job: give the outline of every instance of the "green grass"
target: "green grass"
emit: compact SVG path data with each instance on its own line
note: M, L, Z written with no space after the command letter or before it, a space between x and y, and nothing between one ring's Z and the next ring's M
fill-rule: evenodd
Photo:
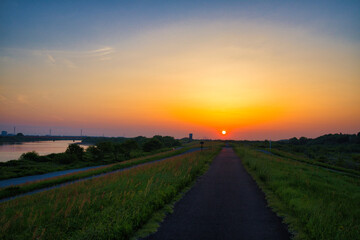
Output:
M279 216L284 217L285 222L289 225L290 229L295 235L295 239L327 239L337 240L360 239L360 183L359 178L336 173L317 167L282 157L269 155L262 153L250 148L235 144L234 148L236 152L241 158L246 168L261 188L265 193L269 204Z
M360 177L360 172L356 170L352 169L345 168L334 165L329 164L320 162L318 161L312 160L303 156L296 155L296 154L280 150L276 149L271 149L271 153L272 153L281 157L283 157L294 160L299 161L318 166L323 167L334 170L352 174L357 175Z
M177 150L165 152L160 153L145 157L138 158L118 163L87 170L79 173L73 173L57 177L37 181L19 185L4 188L0 188L0 199L14 196L36 190L44 188L49 187L63 183L72 181L108 172L133 166L139 164L154 161L160 159L169 157L180 154L194 147L194 145L189 145L189 146Z
M128 239L150 219L153 214L175 199L178 194L188 186L199 176L214 157L219 152L219 148L213 148L202 152L196 152L176 157L101 177L73 184L60 188L20 198L0 204L0 239Z
M120 161L115 159L113 154L109 153L105 154L103 158L99 160L93 160L91 154L85 152L82 160L77 160L73 162L69 163L62 163L54 160L50 161L49 160L43 161L35 161L23 159L15 160L7 161L9 162L0 163L0 180L41 174L58 171L88 167L93 166L105 165L115 163ZM153 152L141 152L140 155L143 156L147 156L152 155L157 153L169 151L172 148L163 148ZM46 156L49 156L53 156L57 155L57 159L61 158L61 154L50 154ZM41 156L41 158L47 158L45 156Z

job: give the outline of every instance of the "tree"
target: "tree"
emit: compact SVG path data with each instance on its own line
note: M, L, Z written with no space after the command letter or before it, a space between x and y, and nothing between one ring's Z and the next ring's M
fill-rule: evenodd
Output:
M300 144L299 143L299 141L296 137L292 137L294 138L289 139L289 144L296 145Z
M181 145L179 141L174 139L174 137L168 136L164 136L166 137L162 137L163 143L166 147L173 147Z
M156 138L151 138L153 139L150 139L144 143L142 147L144 152L150 152L161 148L162 147L162 143Z
M139 148L139 147L138 143L134 140L132 139L130 139L121 144L124 150L130 152L134 150L138 150Z
M17 133L16 136L21 137L25 136L24 135L23 133Z
M309 140L305 137L300 137L299 141L300 145L305 145L308 141Z
M97 148L102 152L105 153L109 153L114 151L114 144L111 142L101 142L97 144Z
M97 159L97 160L101 159L102 155L100 150L95 146L90 146L86 149L86 153L87 152L91 154L93 159Z
M130 157L130 153L133 151L140 149L139 144L134 140L132 139L130 139L124 142L125 143L120 144L119 148L121 149L121 153L123 153L124 154L126 159L129 159Z
M81 160L83 156L84 150L85 149L77 144L70 144L66 150L65 153L70 154L74 154L77 158Z
M39 159L39 154L37 152L33 151L25 153L23 153L20 158L21 160L25 160L36 161Z

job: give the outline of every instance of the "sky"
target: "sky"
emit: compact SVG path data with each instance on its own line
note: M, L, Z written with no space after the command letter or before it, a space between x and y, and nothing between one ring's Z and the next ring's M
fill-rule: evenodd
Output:
M360 1L144 1L4 1L0 2L0 130L21 132L25 134L48 134L50 128L53 135L80 135L81 128L85 136L119 136L132 137L139 136L168 135L181 138L193 133L195 138L260 140L267 139L277 140L294 137L315 137L329 133L358 133L360 129ZM226 130L227 134L222 137L221 130Z

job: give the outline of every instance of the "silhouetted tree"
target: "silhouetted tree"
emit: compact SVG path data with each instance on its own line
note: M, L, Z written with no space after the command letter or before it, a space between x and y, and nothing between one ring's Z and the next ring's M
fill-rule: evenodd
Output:
M97 143L97 147L101 152L105 153L109 153L114 151L114 144L111 142L99 142L101 143Z
M90 153L93 159L97 159L97 160L101 159L102 155L101 151L95 146L89 146L86 150L86 152Z
M66 150L65 153L70 154L74 154L77 158L81 160L83 156L84 150L85 149L77 144L70 144Z
M20 157L21 160L25 160L36 161L39 159L39 154L37 152L33 151L25 153L23 153Z
M161 148L162 147L162 143L157 139L159 138L152 138L145 142L143 146L142 145L143 151L148 152L150 152Z

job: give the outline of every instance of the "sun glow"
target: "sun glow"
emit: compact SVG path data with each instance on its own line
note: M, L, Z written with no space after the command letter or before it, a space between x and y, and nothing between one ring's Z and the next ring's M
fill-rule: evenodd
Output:
M224 130L222 130L222 134L225 135L226 135L227 132Z

